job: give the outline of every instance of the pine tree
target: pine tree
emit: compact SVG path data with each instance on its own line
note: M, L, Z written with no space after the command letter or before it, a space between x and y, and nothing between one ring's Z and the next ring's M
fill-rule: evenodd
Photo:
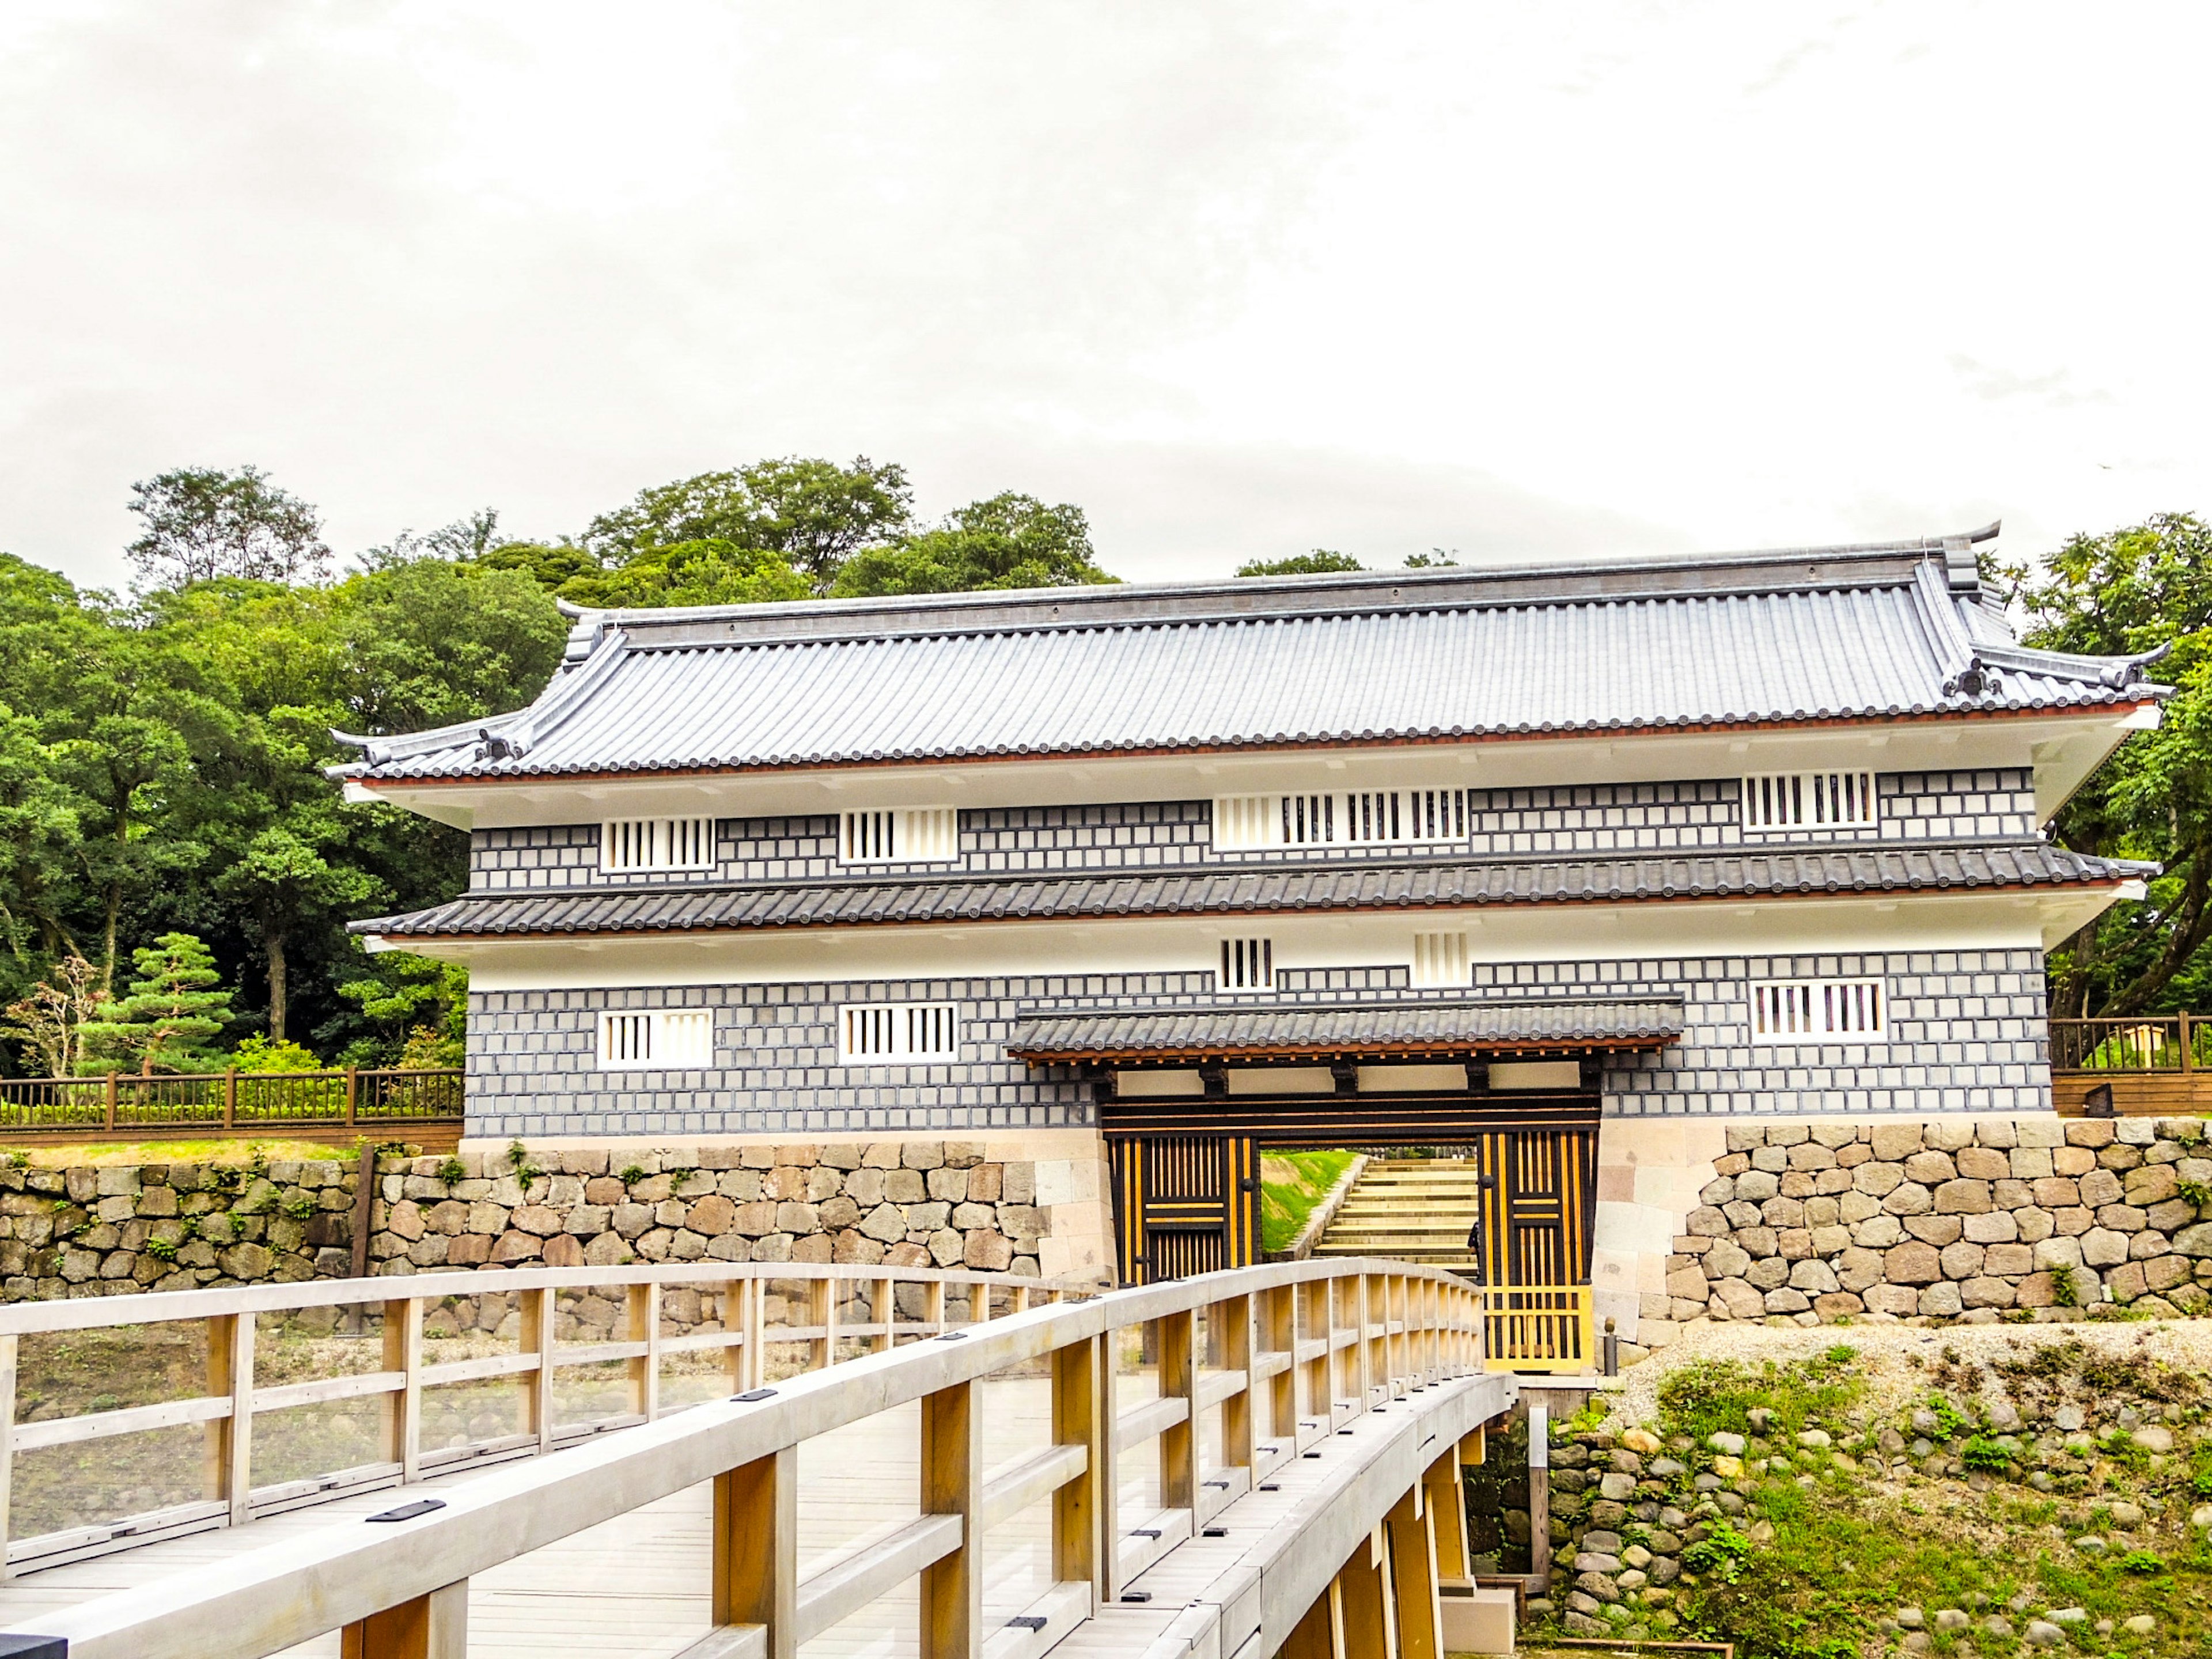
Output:
M231 992L218 988L221 977L208 946L192 934L172 932L133 955L137 975L125 996L106 1001L82 1030L86 1070L135 1069L149 1075L158 1068L178 1073L218 1070L222 1058L211 1042L232 1021Z

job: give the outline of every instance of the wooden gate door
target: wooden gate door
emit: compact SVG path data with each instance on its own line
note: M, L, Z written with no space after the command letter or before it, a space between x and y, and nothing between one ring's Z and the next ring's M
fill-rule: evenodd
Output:
M1252 1136L1109 1136L1121 1282L1129 1286L1255 1264L1260 1260L1259 1158Z
M1485 1133L1476 1141L1478 1164L1484 1181L1481 1212L1475 1234L1482 1282L1491 1285L1571 1286L1587 1284L1595 1206L1596 1134L1595 1129L1528 1129Z

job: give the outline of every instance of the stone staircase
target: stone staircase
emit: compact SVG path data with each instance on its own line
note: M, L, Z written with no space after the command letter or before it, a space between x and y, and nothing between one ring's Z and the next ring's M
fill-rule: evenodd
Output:
M1457 1158L1402 1159L1371 1158L1312 1252L1320 1256L1382 1256L1471 1272L1477 1259L1466 1243L1479 1211L1478 1170L1471 1160Z

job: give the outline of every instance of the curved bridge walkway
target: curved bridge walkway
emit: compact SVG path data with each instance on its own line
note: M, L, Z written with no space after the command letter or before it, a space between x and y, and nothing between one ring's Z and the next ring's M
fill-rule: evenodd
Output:
M1239 1270L1039 1308L830 1365L520 1462L371 1493L22 1576L0 1589L1 1653L47 1659L253 1659L278 1653L383 1659L638 1655L641 1659L1037 1658L1136 1654L1153 1658L1442 1659L1449 1620L1455 1649L1506 1651L1506 1609L1469 1584L1459 1466L1480 1460L1485 1429L1510 1413L1518 1383L1484 1370L1480 1304L1455 1276L1400 1262L1328 1260Z

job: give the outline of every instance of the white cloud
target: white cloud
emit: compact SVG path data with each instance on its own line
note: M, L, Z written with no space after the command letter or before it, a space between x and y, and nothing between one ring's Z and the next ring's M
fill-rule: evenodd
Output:
M342 547L495 503L516 529L556 533L650 483L768 453L904 459L932 508L1012 486L1082 502L1109 564L1133 576L1207 570L1321 544L1389 560L1436 544L1493 557L1714 549L1953 529L2002 514L2015 547L2208 500L2197 88L2205 25L2193 8L1876 7L1826 16L1777 7L858 4L812 8L392 3L339 9L17 3L0 16L0 547L112 582L129 482L170 465L257 463L325 507Z

